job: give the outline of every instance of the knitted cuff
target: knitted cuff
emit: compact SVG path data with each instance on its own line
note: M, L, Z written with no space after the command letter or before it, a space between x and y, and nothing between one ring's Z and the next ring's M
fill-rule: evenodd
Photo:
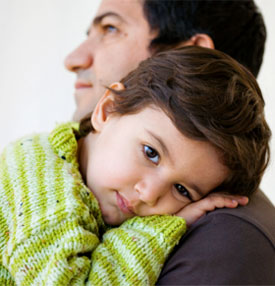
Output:
M89 285L155 285L164 263L173 248L178 242L181 236L185 231L186 228L184 219L172 216L152 216L148 217L136 217L127 221L119 227L110 230L104 234L103 241L92 254L92 268L89 277Z
M126 229L133 229L147 232L153 234L158 235L158 239L159 243L165 247L165 243L169 248L170 246L174 247L178 242L181 237L186 231L186 221L182 218L177 216L165 215L152 215L154 216L140 217L135 217L125 222L121 226L121 228Z

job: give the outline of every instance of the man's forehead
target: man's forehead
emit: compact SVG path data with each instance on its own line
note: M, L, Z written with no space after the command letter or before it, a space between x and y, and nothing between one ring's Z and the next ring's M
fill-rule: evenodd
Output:
M121 19L119 20L132 19L140 20L140 18L144 18L143 11L143 0L102 0L95 17L95 19L102 16L103 15L107 14L111 15L115 17L119 17Z

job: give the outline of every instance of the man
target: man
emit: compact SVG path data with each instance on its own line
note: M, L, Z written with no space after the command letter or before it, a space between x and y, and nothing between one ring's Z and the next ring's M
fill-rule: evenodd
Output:
M103 0L88 32L87 39L65 59L66 68L76 73L75 96L77 108L73 119L79 120L92 110L106 87L113 82L119 80L138 65L143 60L162 50L174 48L186 45L198 45L206 47L219 49L229 54L246 66L257 76L262 60L266 35L265 26L261 15L257 10L253 0L235 1L169 1L143 0ZM212 212L201 219L191 227L165 265L157 285L241 284L275 284L275 212L274 207L260 190L250 201L248 206L232 210L223 209Z

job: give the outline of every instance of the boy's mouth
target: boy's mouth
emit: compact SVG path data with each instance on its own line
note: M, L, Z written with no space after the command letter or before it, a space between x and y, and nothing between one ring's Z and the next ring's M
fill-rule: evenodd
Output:
M130 215L128 214L135 215L134 211L127 199L126 199L122 196L116 191L116 194L117 204L120 210L124 213Z

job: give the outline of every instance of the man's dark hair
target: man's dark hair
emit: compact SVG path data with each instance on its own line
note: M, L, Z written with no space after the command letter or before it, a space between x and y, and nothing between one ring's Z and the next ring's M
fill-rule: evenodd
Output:
M145 17L149 23L151 30L158 30L158 36L150 43L150 48L153 53L175 47L184 41L188 40L193 36L200 33L206 34L210 36L214 42L215 48L228 54L248 68L257 77L262 62L266 37L266 30L263 18L253 0L144 0L143 8Z
M191 46L179 49L161 52L150 58L140 63L139 67L120 81L126 86L124 90L117 91L111 89L114 95L113 108L108 111L120 116L137 113L147 107L159 108L166 113L178 130L184 135L191 139L209 142L219 152L221 161L230 171L229 177L218 187L214 191L226 191L231 194L237 194L249 196L257 190L263 174L269 160L269 141L271 133L264 116L264 101L258 85L253 75L244 67L227 55L217 50ZM80 123L80 134L84 135L93 130L89 116Z

